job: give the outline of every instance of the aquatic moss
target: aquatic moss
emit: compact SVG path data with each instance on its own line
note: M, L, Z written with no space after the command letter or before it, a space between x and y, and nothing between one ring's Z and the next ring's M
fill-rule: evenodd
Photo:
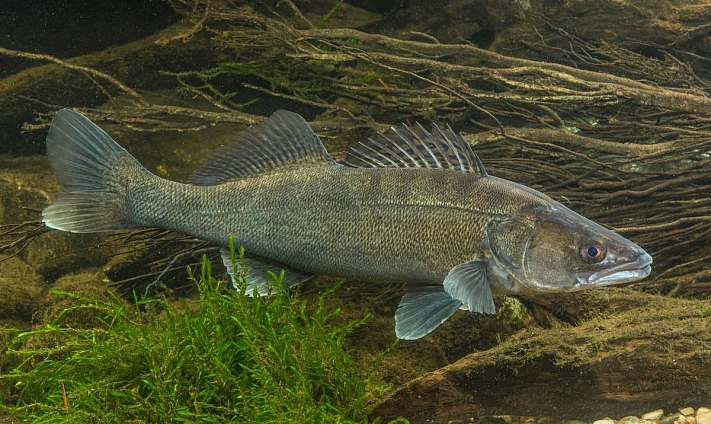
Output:
M199 287L200 298L194 302L184 301L176 306L162 300L136 301L135 307L128 307L116 297L109 301L80 297L83 307L102 313L104 328L77 329L60 325L63 310L47 327L15 335L9 352L22 360L13 371L1 376L6 389L14 387L19 400L14 410L22 417L38 423L51 422L348 422L367 420L369 394L382 391L353 361L344 347L346 335L364 322L365 318L342 326L333 325L332 318L339 312L326 306L325 300L331 291L321 295L311 304L297 299L287 290L277 290L268 298L252 298L223 288L224 284L212 277L210 262L203 257L201 274L191 277ZM79 297L68 292L56 292L61 296ZM283 276L273 276L278 287ZM66 403L63 398L62 387L66 389Z

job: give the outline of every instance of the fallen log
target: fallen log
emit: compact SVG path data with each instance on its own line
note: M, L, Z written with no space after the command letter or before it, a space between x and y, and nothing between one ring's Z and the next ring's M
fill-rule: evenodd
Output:
M586 318L577 325L552 328L531 328L489 350L473 353L449 365L415 379L395 391L378 405L372 415L389 418L410 410L406 417L413 422L438 422L499 414L545 416L561 419L594 420L606 415L621 417L659 408L670 410L689 404L704 404L711 396L711 306L705 301L679 299L650 295L623 289L593 291L582 296L564 296L554 302L558 308L583 314ZM583 300L590 303L584 306L574 304Z

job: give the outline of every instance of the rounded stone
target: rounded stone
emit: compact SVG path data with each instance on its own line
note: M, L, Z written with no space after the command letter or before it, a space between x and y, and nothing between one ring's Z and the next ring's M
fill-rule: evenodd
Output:
M48 292L42 299L42 308L45 320L52 320L61 316L59 324L76 328L90 328L101 324L100 320L104 316L100 308L84 307L76 307L81 305L86 306L103 302L112 302L115 298L109 295L108 280L103 272L97 269L88 269L75 274L69 274L61 277L53 284L53 289L71 294L67 295Z
M662 409L657 409L653 411L650 411L640 416L643 420L654 421L659 421L664 415L664 410Z
M696 424L711 424L711 409L707 408L698 408L696 412Z
M6 319L30 321L36 309L43 294L47 289L48 285L45 283L44 279L27 264L17 257L12 257L2 262L2 271L0 274L0 319Z
M626 416L618 421L617 423L620 424L648 424L648 422L647 421L635 416Z
M681 413L676 412L676 413L671 414L662 418L660 422L660 424L673 424L681 417Z
M679 411L681 414L687 417L692 416L696 413L695 412L694 408L690 407L683 407L685 408L680 408Z

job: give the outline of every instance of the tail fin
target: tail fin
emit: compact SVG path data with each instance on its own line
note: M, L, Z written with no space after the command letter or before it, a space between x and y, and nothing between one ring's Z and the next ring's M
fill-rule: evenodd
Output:
M112 139L109 135L83 115L68 109L63 109L57 112L49 131L47 139L47 152L52 168L65 190L55 201L42 211L42 220L48 227L76 233L91 233L119 229L134 228L129 207L127 203L126 186L129 177L137 171L141 173L148 172L138 161Z

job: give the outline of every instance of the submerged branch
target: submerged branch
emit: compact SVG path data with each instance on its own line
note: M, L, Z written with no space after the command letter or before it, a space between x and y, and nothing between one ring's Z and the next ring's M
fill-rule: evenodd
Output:
M19 51L12 50L0 47L0 55L4 55L13 57L17 57L34 60L48 61L59 65L68 69L81 72L108 82L118 88L124 93L130 96L141 105L147 105L148 103L139 93L124 84L112 76L89 67L73 64L69 62L47 54L42 54Z
M19 224L10 224L0 226L0 263L18 255L32 242L34 238L50 230L40 221L27 221Z

